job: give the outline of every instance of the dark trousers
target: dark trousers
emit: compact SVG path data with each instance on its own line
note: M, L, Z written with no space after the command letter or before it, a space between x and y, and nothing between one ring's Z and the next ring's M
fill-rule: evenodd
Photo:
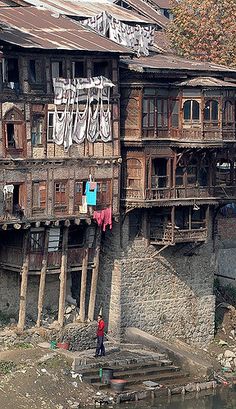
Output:
M104 336L97 336L97 340L96 353L96 357L97 355L98 357L100 352L100 356L106 356L105 355L105 349L103 341L104 343Z

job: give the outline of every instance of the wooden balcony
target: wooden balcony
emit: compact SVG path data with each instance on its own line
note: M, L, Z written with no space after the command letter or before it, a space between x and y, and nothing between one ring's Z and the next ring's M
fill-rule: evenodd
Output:
M22 267L23 260L22 249L17 247L6 246L2 246L0 256L0 265L5 269L13 271L20 272ZM82 261L84 249L82 248L68 248L68 270L71 271L81 269L82 265ZM48 273L57 273L60 271L61 261L61 257L62 253L59 249L57 252L48 252ZM42 259L43 257L41 252L30 252L30 267L29 274L39 274L42 267ZM94 254L94 250L92 247L89 251L89 263L93 263Z
M158 140L169 139L183 141L196 141L200 142L209 141L236 141L236 132L235 127L221 127L216 124L210 124L206 123L199 127L195 126L185 127L177 129L162 129L153 129L143 128L142 133L142 139L151 140L155 139Z
M166 227L163 229L159 229L151 234L150 240L150 244L167 245L165 244L173 245L178 243L191 242L202 242L206 241L207 237L207 227L201 227L197 229L182 229L174 228L172 232L172 225Z
M170 187L154 189L156 188L146 189L145 194L142 190L134 189L123 189L122 196L123 200L138 202L148 202L163 201L180 199L213 199L217 200L222 199L236 198L236 186L231 186L221 185L223 186L201 187L197 187L193 186L169 188Z

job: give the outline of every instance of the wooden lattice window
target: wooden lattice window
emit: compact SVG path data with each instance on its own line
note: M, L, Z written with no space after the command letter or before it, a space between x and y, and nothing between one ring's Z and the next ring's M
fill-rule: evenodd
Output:
M26 135L25 134L25 124L23 116L21 112L16 108L13 108L5 114L3 121L3 125L5 137L5 145L7 150L23 150Z
M55 182L55 206L67 205L67 183L64 181L57 181L59 182Z
M97 204L100 205L108 206L111 205L111 181L109 180L98 180L97 183Z
M219 105L218 101L214 100L208 100L207 102L206 100L204 111L204 120L208 122L218 122L219 114Z
M125 164L125 179L126 187L132 189L139 189L141 188L142 174L142 166L141 162L138 159L132 158L128 159Z
M190 123L193 122L198 122L200 118L200 105L198 101L194 100L188 100L184 102L183 109L183 114L184 122Z
M33 182L32 189L32 196L33 208L38 209L45 209L46 207L46 200L47 194L46 196L47 189L47 185L46 181L42 181L38 182Z

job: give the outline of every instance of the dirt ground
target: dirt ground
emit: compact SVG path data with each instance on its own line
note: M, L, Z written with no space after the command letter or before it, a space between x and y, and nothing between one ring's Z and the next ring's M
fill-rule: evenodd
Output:
M26 344L23 347L0 352L0 407L3 409L66 409L77 408L83 405L88 406L94 403L93 398L95 394L94 390L88 385L81 383L80 378L71 372L71 360L59 352L52 351L37 347L32 347Z

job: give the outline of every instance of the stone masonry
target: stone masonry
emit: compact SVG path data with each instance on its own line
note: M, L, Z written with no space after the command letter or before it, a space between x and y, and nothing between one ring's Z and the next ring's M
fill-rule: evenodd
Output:
M192 250L191 249L194 244L177 245L170 247L155 255L158 248L148 245L145 239L136 239L131 243L123 239L123 248L120 252L116 241L119 233L119 226L116 226L112 233L106 233L106 242L100 277L98 303L103 306L104 316L108 323L108 333L115 338L119 338L126 327L133 326L165 339L176 337L180 338L189 343L200 346L204 346L210 343L214 336L215 298L213 294L213 288L215 265L212 242L211 240ZM127 229L127 225L123 225L123 238ZM102 288L106 288L106 293L102 293ZM110 295L107 293L110 288Z

